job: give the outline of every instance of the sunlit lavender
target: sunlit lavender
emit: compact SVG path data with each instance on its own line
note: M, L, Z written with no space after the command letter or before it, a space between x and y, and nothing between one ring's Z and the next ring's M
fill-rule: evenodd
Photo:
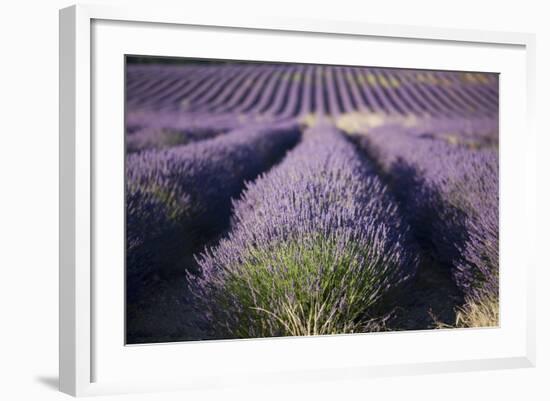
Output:
M206 302L200 306L209 313L210 323L228 335L247 337L291 335L334 334L359 331L380 300L392 290L414 277L417 262L408 226L402 219L391 195L370 164L341 133L331 126L321 124L305 131L303 140L280 164L247 186L241 198L234 202L232 228L216 248L206 250L200 257L201 276L197 279L191 278L196 295Z

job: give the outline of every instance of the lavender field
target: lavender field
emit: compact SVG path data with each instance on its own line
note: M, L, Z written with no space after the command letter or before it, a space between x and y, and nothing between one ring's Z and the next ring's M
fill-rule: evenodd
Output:
M499 82L497 74L358 67L126 57L126 342L132 344L178 341L356 333L386 331L499 326L499 200L498 145Z

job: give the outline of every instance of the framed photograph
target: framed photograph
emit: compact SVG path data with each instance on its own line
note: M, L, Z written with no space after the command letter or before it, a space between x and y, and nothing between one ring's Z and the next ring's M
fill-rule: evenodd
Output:
M535 366L533 254L535 138L531 129L534 80L534 37L530 34L373 25L369 23L282 19L243 16L241 20L143 8L116 9L103 6L74 6L60 11L60 390L73 395L196 389L247 384L316 380Z

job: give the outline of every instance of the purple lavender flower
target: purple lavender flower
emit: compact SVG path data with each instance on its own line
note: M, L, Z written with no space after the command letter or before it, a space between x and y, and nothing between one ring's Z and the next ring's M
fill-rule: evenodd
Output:
M223 133L223 130L209 129L196 129L182 130L170 128L145 128L137 130L130 135L126 135L126 153L133 153L150 149L159 149L188 144L190 143L212 138Z
M199 299L201 310L219 334L234 337L249 337L353 332L359 330L364 318L375 311L386 294L415 275L417 263L414 244L410 240L407 226L399 215L396 204L370 164L339 131L327 125L321 125L305 132L303 140L279 165L247 185L242 197L234 203L234 214L230 234L217 245L203 253L198 262L203 273L198 277L189 275L192 287Z
M128 155L126 168L127 186L126 208L127 226L127 272L129 279L138 279L149 272L162 268L184 268L176 262L191 253L208 239L219 232L229 219L230 199L240 193L245 181L253 178L276 162L291 147L298 141L300 134L298 127L292 124L269 126L253 126L197 143L160 150L145 151Z
M486 296L498 299L498 207L499 203L498 182L498 150L493 146L474 148L459 144L453 144L432 138L412 135L405 129L396 127L383 127L370 131L359 139L360 144L380 165L391 180L391 184L404 211L421 243L433 250L442 263L451 266L455 282L468 298L480 299Z

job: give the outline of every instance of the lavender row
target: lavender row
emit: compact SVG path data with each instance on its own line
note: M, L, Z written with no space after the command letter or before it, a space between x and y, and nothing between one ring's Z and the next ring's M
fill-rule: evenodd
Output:
M130 110L126 111L126 137L129 138L135 133L143 130L164 130L178 132L226 132L247 125L291 123L295 119L282 116L268 116L258 115L258 116L234 114L189 113L178 111Z
M286 156L282 163L247 185L242 197L235 201L231 232L217 246L204 252L198 260L201 270L200 276L188 275L199 306L199 311L210 324L217 336L240 337L323 334L362 331L362 323L379 308L384 297L414 276L417 266L415 247L410 237L408 227L399 215L396 204L370 164L340 132L330 126L322 125L306 131L300 144Z
M216 130L223 131L228 131L239 127L242 123L235 115L231 118L226 116L212 115L191 115L180 112L167 112L147 110L127 110L126 115L126 136L128 137L139 131L147 129L158 130L187 131L212 131Z
M497 148L499 144L499 133L498 120L494 118L470 118L466 119L460 118L446 118L442 119L435 119L415 120L413 124L409 124L397 121L393 122L389 121L384 124L383 132L394 131L401 132L405 135L425 139L430 139L442 141L454 146L463 146L473 149L488 147ZM369 131L368 127L365 131Z
M126 149L128 153L132 153L149 149L158 149L190 143L212 138L222 134L246 125L271 124L277 125L287 123L291 123L292 119L276 118L270 118L259 116L248 118L236 115L189 114L176 112L134 111L129 110L126 116Z
M274 163L299 140L300 134L298 127L292 123L268 126L252 126L231 132L209 140L162 150L152 150L131 154L127 158L126 174L127 180L127 274L130 281L138 280L155 269L172 268L185 268L185 255L190 255L207 239L216 234L229 218L230 199L240 193L245 181L252 179Z
M338 115L357 111L390 114L455 118L477 116L495 116L498 112L498 78L493 74L432 71L423 71L359 67L270 64L207 65L200 68L193 66L167 66L164 73L161 66L150 67L150 74L145 66L128 66L127 85L127 101L130 108L181 111L192 113L222 113L261 114L289 117L297 117L308 114Z
M223 133L223 131L214 129L205 129L181 130L166 128L144 128L126 137L126 153L133 153L146 150L167 148L180 145L185 145L190 143L213 138Z
M457 285L469 299L479 300L485 297L498 298L498 262L499 258L498 221L499 194L498 189L498 150L494 147L485 147L478 149L411 134L405 129L392 126L373 129L359 139L360 145L377 161L388 176L399 201L421 243L434 251L440 262L451 267L453 276Z

